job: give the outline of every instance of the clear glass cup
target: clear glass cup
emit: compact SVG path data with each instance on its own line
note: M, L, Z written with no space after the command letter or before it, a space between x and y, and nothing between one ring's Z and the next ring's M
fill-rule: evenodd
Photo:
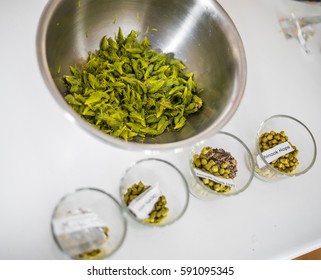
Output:
M146 158L135 163L127 169L120 182L120 192L121 202L124 208L131 218L140 224L151 227L160 227L172 224L181 218L186 211L189 201L189 192L186 179L185 178L178 168L177 168L172 164L164 160L155 158ZM154 223L146 222L146 220L154 210L153 209L154 205L161 195L165 196L167 203L168 213L160 223ZM144 191L135 202L136 203L139 199L142 206L139 210L132 208L134 204L134 201L127 205L124 196L132 186L139 183L140 181L147 187L149 187L149 192Z
M122 207L111 195L101 190L93 188L80 188L74 192L66 195L61 199L55 208L52 215L51 224L52 233L55 241L59 248L70 257L74 259L103 259L108 257L118 250L122 244L125 238L127 230L127 224Z
M246 190L249 186L254 176L254 163L249 148L237 137L227 132L223 132L221 131L213 136L196 144L192 148L189 163L190 169L192 176L192 180L190 184L190 192L196 197L203 200L211 200L216 198L236 195ZM203 166L200 168L195 165L195 155L197 158L205 147L209 147L213 149L222 149L230 154L230 156L236 160L236 166L237 170L236 175L233 179L223 180L220 174L215 174L213 170L205 171ZM222 166L218 159L214 161L215 165ZM227 187L227 192L223 192L222 187L225 191ZM208 178L210 182L203 180ZM217 190L213 190L214 186Z
M288 115L275 115L270 117L261 123L257 132L253 156L255 164L255 176L260 179L266 181L272 181L301 175L310 170L316 160L317 150L315 139L307 126L300 121ZM286 136L288 137L288 142L292 147L296 147L298 151L297 158L298 164L293 172L289 173L281 171L273 166L273 161L269 162L274 154L278 154L281 155L282 150L276 148L264 154L260 151L259 140L263 133L269 133L272 131L277 133L284 131Z

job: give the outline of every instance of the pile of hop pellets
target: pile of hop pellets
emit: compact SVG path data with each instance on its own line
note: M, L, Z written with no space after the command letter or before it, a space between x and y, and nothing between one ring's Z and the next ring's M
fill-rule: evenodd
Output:
M170 209L166 207L167 204L166 197L163 195L159 197L152 210L149 214L149 217L143 220L144 223L157 224L161 223L167 216ZM123 198L127 206L136 198L146 191L151 187L149 186L145 186L141 181L137 184L135 184L130 187L124 195Z
M228 152L220 148L204 147L199 154L194 154L192 163L193 167L199 169L203 171L211 174L217 177L228 179L233 179L236 177L237 169L237 162L235 158ZM217 192L225 193L230 191L231 187L226 185L215 182L206 178L200 178L204 184L211 189Z
M259 147L261 152L263 152L272 148L282 143L287 142L290 144L293 149L293 151L285 155L284 155L270 163L271 166L282 172L289 173L293 172L295 170L299 163L297 156L298 156L298 149L288 141L288 137L284 131L277 132L273 131L269 131L271 132L266 132L260 135L259 140Z
M100 249L94 249L92 250L78 254L77 258L80 259L88 260L99 259L103 257L104 257L104 251ZM109 234L109 228L107 227L103 227L99 229L103 232L103 233L105 237L106 241L109 237L108 232Z
M76 259L91 260L100 259L106 256L106 253L104 247L105 242L109 239L109 228L106 226L102 227L93 227L89 229L83 229L76 232L67 232L63 235L61 239L59 238L62 243L67 245L67 248L76 246L80 249L85 250L83 252L78 254L74 254L71 252L68 254L71 255ZM75 210L68 210L66 217L72 216L71 217L79 214L94 213L90 210L80 208ZM99 243L100 245L96 244L94 248L92 248L91 240L94 240L94 243ZM90 249L86 250L87 245L89 245Z

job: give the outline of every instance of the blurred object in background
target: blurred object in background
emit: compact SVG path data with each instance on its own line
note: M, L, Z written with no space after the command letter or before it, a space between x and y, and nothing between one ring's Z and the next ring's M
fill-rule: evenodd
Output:
M310 253L305 254L294 259L295 260L321 260L321 248L316 250L310 252Z
M302 2L306 4L321 5L321 0L294 0L292 1Z
M300 44L306 53L310 52L308 48L307 47L307 41L309 41L313 36L315 32L312 26L312 25L316 24L321 23L321 16L300 17L296 17L292 12L291 17L285 18L281 18L279 19L279 23L283 32L287 39L292 38L297 38Z

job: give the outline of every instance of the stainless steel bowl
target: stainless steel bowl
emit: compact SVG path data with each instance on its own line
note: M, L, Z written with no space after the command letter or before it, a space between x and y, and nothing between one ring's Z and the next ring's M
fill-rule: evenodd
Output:
M37 35L37 52L40 68L45 81L51 93L63 109L80 125L89 132L110 144L127 149L160 150L181 148L199 141L217 132L228 122L235 112L242 98L246 82L246 59L242 42L235 26L230 18L220 5L214 0L85 0L49 0L40 19ZM186 125L180 132L167 132L155 138L146 138L144 143L136 142L127 142L104 133L92 126L75 113L64 100L65 89L62 80L63 75L69 74L69 66L81 63L88 57L88 51L97 50L103 36L114 36L120 26L126 36L132 29L144 32L148 27L157 29L157 32L149 32L148 36L152 44L152 48L168 53L173 53L175 57L181 59L187 66L189 71L195 73L195 80L204 91L200 94L205 104L201 111L189 117Z

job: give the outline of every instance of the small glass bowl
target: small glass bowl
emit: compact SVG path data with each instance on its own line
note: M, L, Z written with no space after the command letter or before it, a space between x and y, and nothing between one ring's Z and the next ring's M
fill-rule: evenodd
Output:
M274 115L262 122L258 130L256 138L255 151L253 152L253 156L255 164L255 176L260 179L266 181L272 181L301 175L307 172L313 165L316 159L317 151L316 143L312 134L308 128L300 121L290 116L284 115ZM288 142L290 143L298 149L297 159L299 163L294 171L290 173L283 172L278 169L273 167L267 158L262 153L259 146L259 140L261 135L266 132L270 132L273 131L277 133L284 131L288 138ZM273 151L269 154L272 155Z
M172 224L183 216L187 208L189 201L189 192L186 180L182 173L172 164L164 160L155 158L146 158L148 159L143 159L135 163L127 169L120 182L120 192L121 202L124 208L129 215L134 220L139 223L151 227L160 227ZM158 190L166 198L167 204L166 206L169 210L167 216L159 223L151 223L140 217L137 212L135 214L127 205L125 201L124 196L127 192L134 184L137 184L141 181L144 185ZM148 209L154 205L153 202L149 204ZM151 212L147 210L146 214Z
M189 160L189 164L193 179L190 185L190 192L196 197L203 200L209 200L220 197L236 195L246 190L250 184L254 176L254 163L249 149L239 138L229 133L221 131L209 138L196 144L192 147L191 155ZM225 192L217 191L211 188L203 182L203 178L199 176L200 169L193 165L194 156L201 154L202 149L208 147L215 149L222 149L230 154L237 162L237 170L235 178L228 180L228 182L222 182L220 175L213 177L212 184L226 185L230 183L229 191ZM205 172L205 178L209 172Z
M51 220L51 228L54 239L59 248L70 257L74 259L103 259L108 257L118 250L122 244L125 238L127 230L127 223L125 219L124 212L120 204L109 194L101 190L93 188L80 188L74 192L66 195L61 199L55 208Z

